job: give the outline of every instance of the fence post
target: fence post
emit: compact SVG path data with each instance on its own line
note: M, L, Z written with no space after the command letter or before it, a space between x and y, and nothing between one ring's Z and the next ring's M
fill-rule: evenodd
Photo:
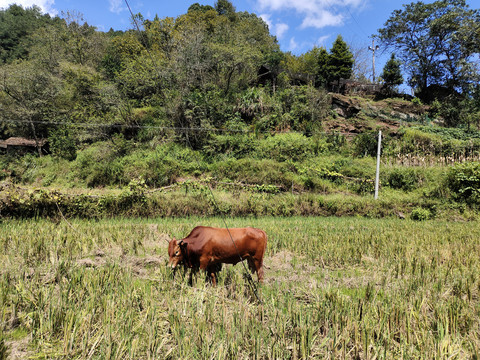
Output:
M377 159L376 169L375 188L375 194L374 198L375 200L378 199L379 178L380 163L381 145L381 130L379 130L378 139Z

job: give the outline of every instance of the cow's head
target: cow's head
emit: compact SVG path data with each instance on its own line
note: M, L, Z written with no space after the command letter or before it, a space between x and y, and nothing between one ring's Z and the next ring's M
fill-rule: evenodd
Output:
M182 263L184 259L185 249L187 245L183 240L176 240L174 237L169 243L168 251L169 255L169 263L168 265L173 269L175 269L178 265Z

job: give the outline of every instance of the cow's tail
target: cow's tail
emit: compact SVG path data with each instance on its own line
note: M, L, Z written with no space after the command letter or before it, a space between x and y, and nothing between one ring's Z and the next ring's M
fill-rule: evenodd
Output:
M268 237L267 236L266 232L264 230L260 230L263 234L265 238L264 248L263 250L263 254L265 254L266 250Z

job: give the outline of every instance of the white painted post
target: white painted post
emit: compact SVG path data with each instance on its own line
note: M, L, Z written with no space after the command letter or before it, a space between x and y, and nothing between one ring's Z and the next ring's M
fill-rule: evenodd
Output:
M379 131L378 140L377 159L376 169L375 188L375 194L374 198L375 200L378 199L379 178L380 163L381 143L381 130Z

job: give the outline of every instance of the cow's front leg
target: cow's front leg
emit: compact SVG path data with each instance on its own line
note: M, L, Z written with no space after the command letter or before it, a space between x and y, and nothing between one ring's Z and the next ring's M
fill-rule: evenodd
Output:
M212 283L213 286L216 286L217 282L217 267L214 265L209 265L206 270L207 280Z
M200 266L199 266L201 270L205 271L206 277L207 280L212 282L212 283L215 287L216 283L216 281L214 271L215 268L210 265L208 259L204 257L200 259Z

